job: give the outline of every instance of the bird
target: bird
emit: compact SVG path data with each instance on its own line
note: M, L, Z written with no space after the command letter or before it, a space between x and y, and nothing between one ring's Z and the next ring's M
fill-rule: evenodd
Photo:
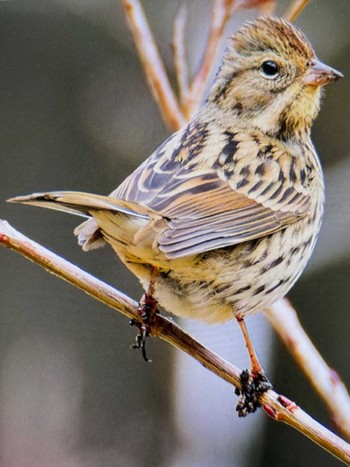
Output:
M319 61L311 44L302 31L286 20L272 16L262 16L245 23L230 37L219 69L202 107L184 127L172 135L108 196L71 191L58 191L15 197L8 201L54 209L88 217L74 232L84 252L110 244L123 263L138 277L146 292L145 296L176 316L213 323L218 323L236 318L241 327L251 360L251 373L257 380L263 371L248 334L244 319L285 296L303 271L313 251L321 225L324 201L324 185L321 165L311 139L311 126L319 111L323 86L341 78L343 74Z

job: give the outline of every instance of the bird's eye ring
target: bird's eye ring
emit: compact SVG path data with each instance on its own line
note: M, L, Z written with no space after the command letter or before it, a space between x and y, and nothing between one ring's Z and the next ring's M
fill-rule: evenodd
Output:
M271 60L270 60L263 62L260 68L260 70L264 77L271 79L276 78L279 72L279 67L277 63Z

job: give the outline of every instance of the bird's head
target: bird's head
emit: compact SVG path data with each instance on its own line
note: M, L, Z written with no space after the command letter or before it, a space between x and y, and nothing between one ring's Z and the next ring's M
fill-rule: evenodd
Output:
M319 61L309 41L301 31L285 20L274 17L265 16L244 24L237 33L233 35L226 50L223 62L209 94L208 101L216 104L226 111L248 120L250 124L273 136L286 139L309 132L311 125L319 110L321 89L323 85L341 78L342 74Z

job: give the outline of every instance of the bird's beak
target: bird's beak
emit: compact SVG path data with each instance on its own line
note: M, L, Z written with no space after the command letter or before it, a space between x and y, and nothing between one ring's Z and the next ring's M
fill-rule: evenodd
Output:
M332 68L318 60L314 60L310 68L306 72L302 80L304 84L314 86L322 86L339 79L343 77L342 73Z

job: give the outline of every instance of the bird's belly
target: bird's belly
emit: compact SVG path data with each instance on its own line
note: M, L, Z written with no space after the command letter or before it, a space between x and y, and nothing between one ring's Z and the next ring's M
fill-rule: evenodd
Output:
M172 270L160 275L156 283L156 297L162 307L176 315L215 323L225 321L232 318L237 314L247 315L256 312L278 300L286 295L303 270L313 250L316 238L315 233L310 229L301 229L295 226L291 226L284 230L264 238L228 248L211 251L202 255L196 263L191 263L185 268L177 270Z
M155 296L161 307L175 315L215 323L222 322L232 318L237 314L247 315L258 311L286 295L305 267L313 250L318 232L308 224L307 219L296 224L292 224L283 230L265 237L230 247L209 251L188 259L162 261L155 285ZM147 291L150 278L150 265L139 261L122 258L127 266L140 280Z

